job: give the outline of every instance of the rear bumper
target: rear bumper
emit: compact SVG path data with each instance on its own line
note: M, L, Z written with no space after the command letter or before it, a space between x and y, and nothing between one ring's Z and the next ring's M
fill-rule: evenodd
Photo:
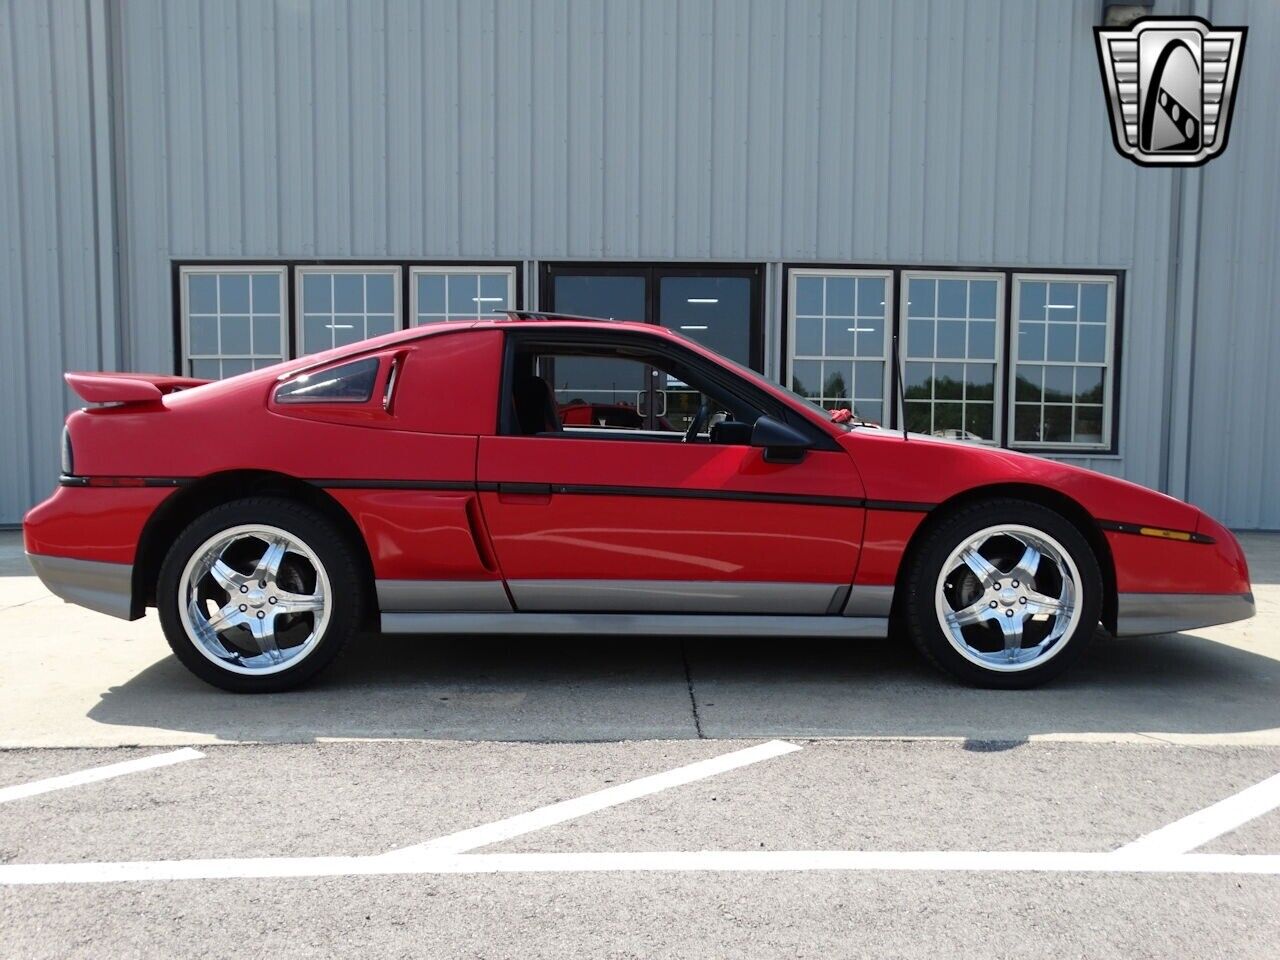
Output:
M132 599L132 565L28 553L28 559L37 575L50 591L65 601L126 620L135 620L141 616L141 611L134 611Z
M1118 597L1116 636L1135 636L1175 632L1243 620L1255 615L1255 606L1253 593L1237 594L1120 593Z

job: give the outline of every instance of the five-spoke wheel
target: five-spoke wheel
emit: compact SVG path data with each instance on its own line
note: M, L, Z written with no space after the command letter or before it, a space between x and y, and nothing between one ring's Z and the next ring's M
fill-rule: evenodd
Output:
M227 689L244 692L281 690L307 680L329 662L359 623L363 581L351 547L329 519L300 503L265 497L237 501L215 508L194 521L177 539L162 565L157 602L166 636L178 657L201 678Z
M1079 655L1098 624L1102 593L1100 568L1086 539L1069 520L1043 506L1016 500L992 499L951 512L931 528L912 557L903 608L912 639L929 660L958 677L983 686L1028 687L1049 679Z

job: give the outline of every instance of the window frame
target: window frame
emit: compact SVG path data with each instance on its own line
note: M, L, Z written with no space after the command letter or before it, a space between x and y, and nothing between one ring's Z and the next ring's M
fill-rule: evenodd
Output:
M190 331L190 309L187 278L194 275L253 274L275 273L279 280L280 359L273 362L284 362L291 359L292 349L287 318L289 306L288 269L285 265L267 262L208 263L176 264L174 276L177 335L175 342L175 369L179 376L191 376ZM248 360L252 365L253 360L269 359L261 356L221 353L217 355L201 355L193 359L208 359L217 361L221 371L221 362L228 359ZM221 320L221 311L216 316Z
M897 293L897 282L895 271L889 268L795 267L786 270L784 309L785 327L791 334L789 346L784 343L783 358L783 386L791 391L795 360L817 359L825 363L826 354L816 359L807 354L797 358L795 348L795 326L797 315L795 308L798 284L792 278L837 276L878 278L884 280L886 293L881 363L885 364L882 379L882 426L887 426L896 415L891 409L894 379L898 375L893 368L892 336L896 326L895 314ZM873 361L878 358L866 358L866 360L852 359L851 363ZM854 408L855 398L849 397L850 410ZM824 309L823 320L828 319Z
M1039 271L1011 271L1009 293L1010 314L1008 336L1010 343L1006 377L1005 398L1011 413L1006 426L1008 448L1043 453L1077 453L1081 455L1115 453L1119 411L1115 398L1119 394L1120 306L1123 289L1122 276L1114 273L1101 273L1037 270ZM1073 361L1026 361L1043 366L1096 366L1105 371L1102 410L1102 441L1098 443L1082 443L1054 441L1018 441L1014 439L1014 418L1016 414L1016 372L1019 359L1018 355L1020 312L1020 286L1023 281L1048 283L1101 283L1109 287L1104 339L1104 360L1100 363Z
M971 361L966 357L958 360L937 357L931 353L927 361L923 358L914 358L915 362L946 363L990 362L994 364L992 389L993 419L993 437L989 440L969 441L992 447L1002 447L1005 430L1005 407L1003 403L1007 330L1008 278L1005 271L993 270L960 270L913 268L900 270L898 274L899 289L905 290L912 279L947 280L996 280L995 355L992 361L983 360ZM908 298L904 292L900 297L897 320L899 343L900 374L904 380L907 363L914 362L909 353L908 332ZM903 400L901 416L905 418L905 381L902 385ZM930 405L938 403L937 399L930 399ZM934 321L938 319L935 306ZM965 317L966 324L973 320Z
M418 288L417 277L425 275L473 274L485 275L506 274L508 278L507 286L509 310L519 309L519 267L514 264L479 264L463 263L449 264L436 263L432 264L409 264L407 277L408 299L408 309L404 318L404 325L399 329L407 329L427 324L418 324ZM434 322L463 322L439 320ZM478 317L469 320L483 319ZM446 300L446 315L448 305Z
M303 285L307 275L349 273L388 275L393 277L392 333L405 329L402 301L403 269L401 263L312 263L297 265L293 268L292 312L293 336L291 343L292 351L295 357L312 356L340 346L352 346L370 337L363 337L351 344L333 345L311 352L304 352L304 316ZM330 319L339 315L331 303ZM362 315L367 326L369 314L366 308Z

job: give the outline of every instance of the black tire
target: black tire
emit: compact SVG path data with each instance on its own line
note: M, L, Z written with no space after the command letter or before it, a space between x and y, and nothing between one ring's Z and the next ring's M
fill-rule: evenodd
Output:
M902 611L908 633L920 653L937 668L971 685L997 689L1023 689L1037 686L1059 675L1080 657L1096 631L1102 607L1103 585L1099 564L1086 539L1075 525L1053 510L1022 500L1001 498L974 503L954 511L928 532L913 554L907 574ZM968 539L995 525L1016 524L1046 534L1059 544L1074 563L1079 575L1079 596L1075 599L1081 615L1072 629L1046 649L1053 654L1014 673L983 666L961 653L940 621L935 594L943 566L954 551ZM976 582L969 589L980 589ZM986 625L972 629L989 629Z
M161 625L170 646L179 660L200 678L217 687L237 693L271 693L293 688L309 681L334 660L349 639L360 629L365 599L361 572L354 550L335 525L317 511L295 501L272 497L254 497L226 503L204 513L181 532L166 556L160 570L156 596ZM180 608L180 581L187 563L202 544L219 533L241 525L255 524L277 527L305 543L322 563L332 586L328 621L315 645L294 664L277 672L259 675L239 673L220 665L200 650L184 625Z

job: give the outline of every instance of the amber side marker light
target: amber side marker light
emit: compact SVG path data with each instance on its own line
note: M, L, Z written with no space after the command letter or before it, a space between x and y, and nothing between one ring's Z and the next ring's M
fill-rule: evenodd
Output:
M1140 535L1165 539L1183 541L1188 541L1192 540L1192 534L1187 532L1160 528L1149 527L1143 526L1139 530Z

